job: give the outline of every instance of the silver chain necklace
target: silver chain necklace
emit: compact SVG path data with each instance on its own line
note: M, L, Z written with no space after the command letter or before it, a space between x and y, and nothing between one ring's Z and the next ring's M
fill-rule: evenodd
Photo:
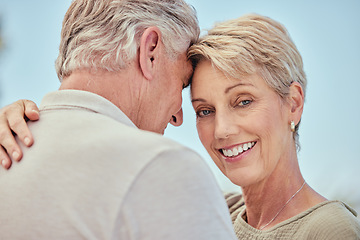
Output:
M292 196L282 207L269 222L265 225L258 229L261 230L262 230L270 224L272 223L285 207L297 194L301 191L305 184L305 180L302 185Z

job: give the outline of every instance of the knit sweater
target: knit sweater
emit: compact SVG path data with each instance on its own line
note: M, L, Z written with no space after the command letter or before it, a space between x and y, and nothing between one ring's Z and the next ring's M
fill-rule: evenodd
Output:
M301 213L291 218L284 221L269 229L261 231L252 227L244 220L246 207L242 195L232 193L225 196L228 204L235 232L239 240L240 239L280 239L312 239L317 240L360 239L360 222L355 211L350 207L344 203L339 201L327 201L320 203Z

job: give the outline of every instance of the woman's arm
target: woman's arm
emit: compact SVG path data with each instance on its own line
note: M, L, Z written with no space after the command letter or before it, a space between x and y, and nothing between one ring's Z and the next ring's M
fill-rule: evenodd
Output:
M20 148L15 139L14 135L18 135L19 139L27 146L30 147L34 141L32 135L27 126L26 120L35 121L39 119L39 110L35 103L29 100L19 100L11 104L0 109L0 162L3 167L7 169L11 166L12 160L19 161L22 157L22 152Z

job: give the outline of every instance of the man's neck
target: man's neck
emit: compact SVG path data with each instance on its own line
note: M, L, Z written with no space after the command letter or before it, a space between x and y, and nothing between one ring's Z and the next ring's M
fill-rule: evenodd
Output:
M75 90L79 90L91 92L101 96L108 100L118 107L125 114L133 121L135 117L133 111L137 107L139 99L138 92L133 86L133 82L137 80L133 79L136 78L135 74L130 74L126 71L122 72L111 72L103 70L89 70L86 69L82 70L78 70L74 71L71 75L63 79L59 90L71 89Z

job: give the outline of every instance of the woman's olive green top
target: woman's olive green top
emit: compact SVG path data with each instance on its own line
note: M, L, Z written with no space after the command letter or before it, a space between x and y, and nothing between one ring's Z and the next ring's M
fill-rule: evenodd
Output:
M325 201L287 220L282 222L271 228L266 230L258 230L249 225L246 221L246 208L243 197L239 194L226 194L226 198L229 208L235 232L239 240L240 239L293 239L312 239L317 240L360 239L360 220L356 217L357 213L350 207L344 203L339 201Z

